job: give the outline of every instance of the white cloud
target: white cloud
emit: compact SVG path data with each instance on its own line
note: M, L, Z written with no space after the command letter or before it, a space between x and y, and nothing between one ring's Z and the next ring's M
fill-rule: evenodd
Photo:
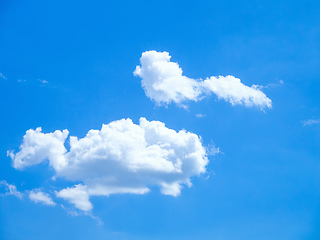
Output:
M219 153L221 153L220 149L219 147L215 147L217 146L213 143L209 145L206 149L208 155L215 155Z
M30 191L29 195L29 199L35 202L36 203L41 203L45 205L54 206L57 204L54 202L53 201L49 195L37 189L33 189L35 190Z
M42 133L40 128L26 131L19 153L7 152L13 162L13 166L18 169L37 164L47 160L56 172L56 177L61 177L74 182L80 182L84 185L77 185L73 188L66 188L57 193L57 196L66 199L80 209L87 211L91 209L84 195L93 196L127 193L136 194L144 194L149 192L149 186L159 186L162 193L174 196L179 195L183 185L191 186L191 177L205 173L208 162L205 149L202 145L200 137L195 134L182 130L178 132L168 128L161 121L148 121L144 118L140 118L139 125L134 124L131 119L124 119L103 125L101 130L90 130L84 138L70 137L70 151L65 150L64 143L68 135L67 130L50 133ZM76 202L75 195L82 195L81 203Z
M12 195L20 199L22 199L23 195L22 193L18 191L15 185L9 184L4 180L0 181L0 187L1 185L5 187L6 193L4 194L5 196Z
M258 89L260 90L270 88L274 88L281 87L284 83L284 81L282 80L280 80L276 83L270 83L265 86L257 85L252 85L253 87Z
M43 84L47 84L49 82L46 80L39 79L37 80Z
M274 88L282 86L284 83L284 81L283 80L279 80L277 83L271 83L267 84L267 86L262 87L264 88Z
M87 189L87 187L81 184L77 184L79 185L76 185L72 188L66 188L58 192L56 192L56 196L64 199L75 205L75 207L85 212L87 212L91 211L93 207L90 201L89 200L89 195Z
M0 78L7 79L1 72L0 74Z
M258 106L262 108L265 107L271 108L272 104L270 99L266 97L264 93L255 86L249 87L241 83L240 79L234 77L229 75L225 77L221 76L217 77L211 77L206 79L201 83L204 87L204 91L209 90L216 94L218 97L230 102L233 105L242 104L248 107L254 106Z
M206 116L206 114L196 114L197 119L198 118L202 118Z
M320 119L309 119L305 121L302 121L303 126L311 125L320 123Z
M147 96L159 105L174 102L182 106L186 100L198 101L212 93L216 94L219 99L223 99L229 102L233 105L240 104L248 107L257 106L261 108L267 107L271 109L272 105L271 100L261 91L257 85L253 85L249 87L241 83L240 79L230 75L226 76L211 77L204 80L201 79L197 80L182 75L183 72L177 63L170 61L171 56L166 52L147 51L141 54L140 62L141 66L137 66L134 72L134 76L139 76L142 80L141 82Z
M16 154L11 151L7 151L7 155L14 159L13 163L13 167L18 169L22 169L25 167L37 164L47 159L50 159L50 165L57 169L63 168L66 163L64 160L63 155L67 150L64 146L65 139L66 139L69 133L66 129L62 132L58 130L52 133L45 134L41 132L42 130L40 126L35 130L29 129L24 136L23 143L20 147L20 151Z

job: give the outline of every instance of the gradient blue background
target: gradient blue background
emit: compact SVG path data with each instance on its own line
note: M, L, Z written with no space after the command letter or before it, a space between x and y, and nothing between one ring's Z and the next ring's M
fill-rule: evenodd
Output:
M6 154L9 149L18 149L26 130L41 126L44 132L68 129L71 135L83 137L89 129L100 129L102 124L123 118L130 118L137 124L140 117L164 122L167 127L177 130L185 129L201 136L204 145L215 144L223 152L209 159L208 174L193 179L193 187L184 189L178 198L161 195L157 187L151 188L151 193L144 195L115 195L108 197L92 197L93 213L103 221L103 226L88 216L71 216L58 206L52 208L33 203L26 198L20 200L12 196L0 197L0 238L5 240L18 239L69 239L185 239L212 239L216 240L235 239L320 239L320 148L320 123L304 127L301 121L320 118L320 66L320 1L175 1L36 1L0 0L0 72L8 79L0 79L0 179L16 185L20 191L41 187L50 192L52 171L44 164L21 171L15 170ZM196 78L230 74L240 78L245 85L278 83L282 79L283 85L262 89L273 102L273 108L264 112L258 109L232 105L213 96L198 103L189 102L188 111L176 106L158 107L145 96L139 79L132 74L142 53L147 50L168 51L174 61L179 63L186 76ZM67 186L61 178L53 184L58 187ZM204 118L197 118L195 114L205 114ZM48 84L42 84L39 80L47 80Z

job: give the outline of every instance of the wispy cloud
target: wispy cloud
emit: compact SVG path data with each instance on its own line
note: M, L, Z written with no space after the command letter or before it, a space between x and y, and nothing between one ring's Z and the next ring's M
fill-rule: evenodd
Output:
M284 83L284 81L282 80L280 80L276 83L270 83L265 86L259 85L252 85L256 88L259 89L274 88L282 86Z
M198 118L202 118L206 116L206 114L196 114L197 119Z
M274 88L282 86L284 83L284 81L282 80L280 80L276 83L271 83L266 85L265 88Z
M46 80L38 79L38 81L45 85L46 84L48 84L48 81Z
M305 121L301 121L301 122L303 125L304 126L316 124L320 123L320 119L309 119Z
M50 194L45 193L38 189L33 189L35 190L30 191L29 195L29 199L34 202L37 203L41 203L45 205L51 206L55 206L56 204L51 198L49 195Z
M0 74L0 78L5 79L7 79L1 72Z
M206 147L206 151L208 155L215 155L221 153L222 153L219 147L215 147L217 146L213 143L212 143Z
M102 220L98 217L92 214L91 210L87 211L84 211L79 208L75 207L70 207L72 208L67 207L62 204L60 204L60 207L66 211L68 215L70 215L74 217L84 215L89 217L95 220L96 220L98 225L102 225L104 224ZM70 202L71 202L69 198L66 198L64 199ZM79 202L76 203L79 204ZM76 204L74 203L73 203L74 205ZM58 193L57 191L56 194ZM84 206L79 206L82 207Z
M22 199L23 195L22 193L18 191L15 185L9 184L4 180L0 181L0 186L4 186L5 190L6 191L4 195L7 196L11 195L16 197L20 199Z
M30 84L39 82L37 83L40 83L41 86L47 86L49 82L47 80L37 79L35 80L28 80L29 85ZM18 79L17 82L21 83L25 83L28 81L25 79Z

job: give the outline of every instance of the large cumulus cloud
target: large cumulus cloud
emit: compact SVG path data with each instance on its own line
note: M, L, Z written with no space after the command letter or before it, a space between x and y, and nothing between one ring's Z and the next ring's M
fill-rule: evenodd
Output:
M168 128L160 121L148 121L144 118L140 118L139 124L134 124L131 119L122 119L102 126L101 130L90 130L84 138L70 137L70 149L66 150L65 143L69 133L67 130L60 131L58 130L52 133L43 133L41 128L31 129L26 132L19 152L8 151L8 155L12 158L13 166L17 169L21 169L47 161L55 171L56 177L79 183L72 188L67 188L57 192L57 196L65 199L74 204L78 208L85 211L90 211L92 207L88 197L123 193L142 194L149 192L149 186L159 186L162 193L174 196L179 195L183 185L191 186L191 177L205 173L208 162L206 151L201 142L200 137L193 133L182 130L178 132Z

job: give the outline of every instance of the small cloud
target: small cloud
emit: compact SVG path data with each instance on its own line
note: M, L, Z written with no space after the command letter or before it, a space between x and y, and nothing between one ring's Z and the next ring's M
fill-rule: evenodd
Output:
M37 80L39 81L43 84L48 84L48 81L40 79Z
M7 79L1 72L0 74L0 78Z
M206 114L196 114L197 119L198 118L202 118L206 116Z
M91 202L89 200L89 194L87 190L87 186L81 185L83 184L79 184L77 185L76 185L72 188L65 188L58 192L56 192L57 197L62 198L66 200L75 205L76 208L81 210L85 212L89 212L92 210L93 206Z
M207 172L207 176L205 178L207 181L209 179L211 175L215 175L215 174L212 170L209 172Z
M57 204L51 199L50 195L43 192L38 189L33 189L29 194L29 199L34 202L37 203L41 203L45 205L51 206L55 206Z
M316 124L320 123L320 119L309 119L305 121L301 121L301 122L303 125L304 126Z
M272 108L272 101L261 91L261 87L256 85L248 86L242 83L240 79L230 75L224 76L212 76L205 79L195 79L184 76L181 68L178 63L170 61L171 57L168 52L147 51L141 54L140 65L137 66L133 74L141 78L141 83L147 97L156 102L157 105L167 105L173 102L180 106L185 106L187 101L199 101L214 94L220 99L222 99L234 105L243 105L247 107L251 107L256 106L262 108Z
M266 88L272 88L279 87L284 84L284 81L283 80L279 80L278 83L273 83L267 84L268 85L264 87Z
M258 89L269 88L274 88L279 87L284 84L284 81L282 80L280 80L276 83L272 83L268 84L265 86L256 85L256 86Z
M215 147L217 146L213 143L209 145L206 147L207 156L208 155L215 155L219 153L221 153L220 149L219 147Z
M23 195L22 193L18 191L15 185L9 184L4 180L3 180L1 181L0 182L0 186L4 186L6 191L4 195L5 196L13 195L14 196L20 199L22 199Z
M18 82L26 82L26 79L19 79Z

